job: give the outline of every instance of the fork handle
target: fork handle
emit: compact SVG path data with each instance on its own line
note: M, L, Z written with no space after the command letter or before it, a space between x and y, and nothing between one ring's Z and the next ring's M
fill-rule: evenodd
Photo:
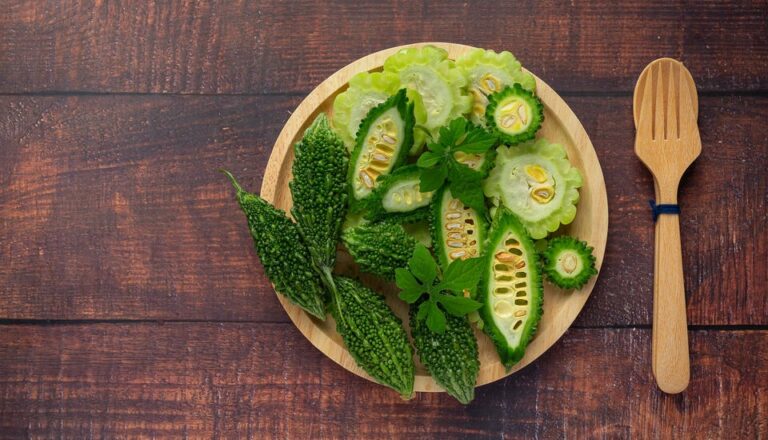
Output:
M654 291L653 342L652 368L659 388L666 393L673 394L681 392L688 386L690 375L686 310L679 219L678 215L660 215L656 224L656 259Z

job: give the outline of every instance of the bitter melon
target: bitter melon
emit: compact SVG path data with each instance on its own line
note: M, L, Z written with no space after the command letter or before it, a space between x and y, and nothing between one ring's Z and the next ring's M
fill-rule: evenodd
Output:
M535 95L518 84L506 87L501 91L490 95L485 115L488 128L497 134L502 142L508 145L515 145L534 138L544 119L542 102Z
M559 287L566 289L578 289L588 282L590 278L596 274L595 259L592 253L593 248L588 246L586 242L580 241L573 237L567 236L560 236L549 240L547 250L543 253L544 271L549 281Z
M416 212L417 210L424 209L430 204L434 192L420 192L420 169L415 165L408 165L397 169L390 174L382 177L366 202L367 213L366 218L370 220L378 220L386 218L403 222L413 222L424 218L425 214Z
M397 92L400 84L398 76L394 74L385 72L362 72L355 75L350 79L348 89L336 97L333 104L333 110L332 125L342 138L350 151L354 148L356 136L362 122L371 109L385 101L391 96Z
M457 198L453 197L448 187L443 187L433 196L432 215L432 228L434 249L442 268L446 269L451 262L457 259L475 258L481 255L487 227L483 213L478 213L472 208L464 204Z
M501 207L494 218L485 254L485 271L479 291L479 301L483 303L480 313L483 323L483 329L493 341L503 364L508 368L522 359L528 344L534 334L542 312L543 294L541 275L533 242L523 226L513 214Z
M503 205L515 214L521 221L534 239L544 238L549 232L553 232L562 224L569 224L575 217L582 179L578 170L571 165L567 158L565 150L561 145L548 143L544 138L540 140L512 147L500 146L497 150L496 163L484 184L484 193L496 206Z
M376 180L381 176L386 175L403 162L413 142L413 128L414 124L413 105L408 103L405 89L401 90L381 104L372 109L361 124L356 141L356 145L351 156L348 174L351 210L361 210L361 201L368 197L380 181Z

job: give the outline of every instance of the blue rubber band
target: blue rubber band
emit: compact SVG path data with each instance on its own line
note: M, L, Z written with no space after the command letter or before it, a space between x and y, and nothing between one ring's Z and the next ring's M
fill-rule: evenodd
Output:
M680 210L679 205L675 204L661 204L657 205L654 200L648 200L652 210L654 224L657 220L659 215L664 214L673 214L677 215L680 214Z

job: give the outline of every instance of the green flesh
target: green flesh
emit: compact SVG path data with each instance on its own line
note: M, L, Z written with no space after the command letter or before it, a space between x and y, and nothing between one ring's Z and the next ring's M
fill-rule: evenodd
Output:
M367 200L365 205L368 210L366 217L371 220L376 220L384 218L390 218L403 217L429 205L432 199L433 192L423 193L419 191L420 180L418 167L414 165L407 165L380 179L377 186Z
M465 205L458 199L452 197L450 190L445 187L435 194L433 208L433 242L435 250L441 265L445 269L454 260L460 258L464 259L477 257L481 256L486 230L486 223L484 218L473 209Z
M548 281L557 286L566 289L578 289L588 282L591 277L598 273L595 267L595 258L592 254L592 249L584 242L569 236L560 236L549 241L547 249L544 253L544 268Z
M491 130L495 131L503 143L514 145L534 138L544 119L542 102L531 92L523 88L518 83L488 97L489 102L486 108L486 123Z
M347 175L350 193L350 197L353 210L359 209L359 202L367 198L379 183L378 178L388 174L403 162L413 142L413 128L414 124L413 105L408 105L405 90L403 89L383 103L373 108L361 124L356 140L356 145L351 156L349 170Z
M542 312L543 291L541 281L541 276L533 243L522 224L507 210L500 208L493 224L485 254L486 272L480 292L480 299L483 304L480 313L484 324L483 329L492 339L503 364L509 368L523 358L526 348L535 331Z

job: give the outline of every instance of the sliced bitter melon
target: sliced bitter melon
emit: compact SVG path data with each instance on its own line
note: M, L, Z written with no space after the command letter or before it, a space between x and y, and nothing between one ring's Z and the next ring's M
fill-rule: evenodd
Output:
M399 218L408 219L414 211L425 208L430 204L434 192L420 192L419 168L415 165L408 165L399 168L390 174L382 177L366 202L367 212L366 218L370 220L378 220L384 218ZM423 218L423 215L417 214L416 218Z
M385 101L398 90L400 84L397 75L383 72L362 72L357 74L350 79L348 89L336 97L333 104L333 110L332 125L342 138L350 151L354 148L356 136L361 123L371 109Z
M472 153L467 153L459 151L454 153L454 159L458 162L468 166L470 169L481 172L484 177L493 166L496 156L496 152L494 148L492 148L482 154Z
M543 294L541 275L533 242L523 226L514 215L501 207L497 212L493 222L488 243L485 252L485 271L479 292L480 300L483 304L480 312L483 322L483 329L493 341L503 364L508 368L522 359L528 344L534 334L542 312Z
M350 166L348 176L351 207L353 211L358 210L360 206L359 202L368 197L380 181L376 180L381 176L389 174L392 170L403 162L413 142L413 129L414 123L413 104L408 104L405 88L401 90L394 95L371 110L361 124L356 140L356 145L350 159Z
M384 71L397 74L401 85L418 93L420 100L412 97L417 106L416 115L423 118L418 118L417 122L425 127L435 138L438 133L438 129L449 121L470 111L471 99L464 92L466 80L462 72L455 67L455 63L447 58L447 51L433 46L402 49L385 60ZM417 140L414 144L414 153L423 143L425 138L417 132Z
M457 259L475 258L481 255L486 232L486 222L483 213L479 213L452 196L450 189L443 187L433 197L434 202L432 208L433 223L432 227L434 247L442 268L446 269L451 262Z
M588 282L590 278L596 274L595 259L592 253L593 248L588 246L587 243L570 236L560 236L550 240L547 249L543 255L545 273L549 282L564 289L578 289Z
M521 85L524 89L534 92L536 85L534 76L522 70L520 62L508 51L498 52L476 48L466 53L456 60L456 65L463 71L468 83L467 87L473 100L472 111L470 116L472 121L478 125L485 126L485 113L488 102L488 95L501 91L505 86L511 86L516 83Z
M504 205L518 217L534 239L544 238L548 233L554 231L562 224L568 224L574 219L582 180L579 171L571 165L567 158L565 150L560 144L551 144L543 139L529 143L513 147L500 146L497 150L496 166L492 169L484 184L485 195L496 205Z
M501 91L490 95L485 117L487 126L498 135L501 141L509 145L514 145L534 138L544 119L542 102L535 95L518 84L515 84L511 87L506 87Z

